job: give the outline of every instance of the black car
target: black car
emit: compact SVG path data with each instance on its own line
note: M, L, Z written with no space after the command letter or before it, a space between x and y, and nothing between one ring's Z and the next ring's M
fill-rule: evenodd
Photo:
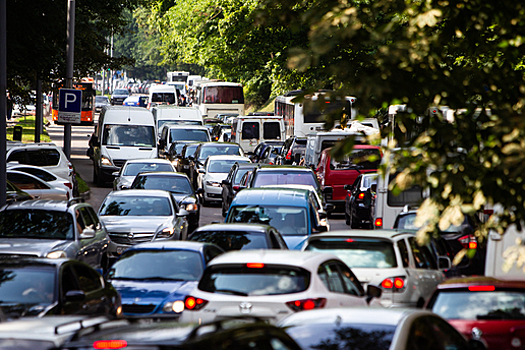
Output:
M306 137L292 136L286 139L282 148L279 156L276 160L278 165L285 165L298 164L303 157L306 151L306 145L307 141Z
M106 282L99 273L88 265L76 260L62 259L20 259L4 260L0 262L0 274L2 281L0 285L0 293L1 297L0 306L4 314L9 318L15 318L29 316L38 316L74 314L120 316L122 311L120 296L110 283Z
M199 227L189 238L190 241L212 243L220 247L225 251L253 249L288 249L287 245L278 231L274 228L268 225L243 223L235 224L230 223L226 224L211 224Z
M184 150L184 146L192 141L175 141L177 142L172 142L169 148L168 152L166 152L163 156L171 162L176 169L177 169L178 163L182 155L182 151Z
M112 94L111 97L111 105L123 105L124 100L128 97L129 97L129 91L126 89L115 89Z
M230 124L215 124L210 132L212 141L218 141L221 134L223 130L230 130L232 129L232 125Z
M222 181L222 216L225 217L231 203L235 195L239 191L240 182L243 177L248 171L252 171L256 166L256 164L250 163L237 163L232 166L226 179Z
M262 164L275 165L282 148L282 145L272 145L268 147L267 147L259 159L258 163Z
M373 184L377 184L377 173L367 173L365 174L360 174L356 179L353 184L343 186L347 191L347 195L345 198L345 223L353 228L360 228L364 226L371 229L373 226L373 221L372 208L374 204L375 193L372 191L371 187Z
M244 153L242 149L239 145L235 143L223 142L205 142L197 146L195 153L191 156L189 158L191 162L190 165L190 172L189 177L193 184L196 189L197 185L198 170L203 169L204 163L209 156L214 155L235 155L244 156Z
M278 146L274 148L279 150L281 150L284 143L280 141L264 141L260 143L259 143L254 150L253 155L249 158L255 163L260 163L261 161L264 157L265 151L273 146Z
M243 318L242 321L238 319L225 319L211 323L205 323L201 325L190 325L172 321L160 322L135 322L131 320L125 320L113 321L83 330L60 348L71 350L100 349L116 349L123 348L149 350L195 350L212 349L233 350L250 349L257 350L261 349L268 350L301 350L297 343L281 329L257 319Z
M190 178L190 171L192 163L192 159L194 155L197 148L202 142L190 142L183 146L175 166L177 171L178 172L185 173Z
M200 206L196 191L193 188L187 176L183 173L163 172L152 172L148 173L139 173L135 178L131 186L131 189L153 189L170 191L180 208L184 208L189 214L187 219L188 221L188 232L192 232L199 226L200 212Z

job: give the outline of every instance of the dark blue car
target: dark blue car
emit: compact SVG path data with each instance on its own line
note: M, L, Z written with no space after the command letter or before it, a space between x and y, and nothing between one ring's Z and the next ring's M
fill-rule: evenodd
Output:
M158 241L138 244L125 251L108 272L107 278L121 295L123 312L126 316L137 317L151 316L158 317L178 318L184 309L184 298L198 283L204 270L211 259L223 253L222 249L212 244L180 241Z
M148 103L148 96L133 95L128 97L123 101L123 105L126 106L146 107Z

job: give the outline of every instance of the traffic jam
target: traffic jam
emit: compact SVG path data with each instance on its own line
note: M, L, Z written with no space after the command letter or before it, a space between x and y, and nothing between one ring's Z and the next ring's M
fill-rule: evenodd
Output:
M123 86L115 90L116 96L102 101L86 153L93 163L93 185L110 190L98 207L78 195L76 173L61 148L51 143L7 142L8 203L0 211L0 349L165 349L403 349L410 350L525 349L525 281L503 275L501 253L517 236L479 240L474 234L484 215L465 215L461 225L451 225L422 244L416 234L424 224L417 219L418 208L429 191L415 185L397 194L389 185L400 169L389 169L389 157L383 157L387 142L373 143L383 126L376 118L357 119L352 97L332 101L324 91L308 95L305 103L293 101L300 92L293 91L275 99L274 112L246 113L241 84L195 79L191 92L183 84L152 84L148 94L129 94L131 87ZM345 108L349 116L347 123L327 130L319 101L334 108ZM341 157L333 151L348 138L355 140L352 150ZM407 106L399 105L388 108L393 118ZM207 220L209 210L219 213L220 221Z

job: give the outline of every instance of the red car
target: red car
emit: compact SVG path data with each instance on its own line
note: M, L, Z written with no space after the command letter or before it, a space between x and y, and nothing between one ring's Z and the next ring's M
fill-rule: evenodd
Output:
M461 333L468 338L476 338L485 341L489 349L525 349L525 281L500 280L488 277L453 278L439 285L425 307L443 317Z
M331 203L335 205L337 211L344 212L345 206L345 199L347 195L347 190L343 187L348 184L352 184L361 173L376 172L381 159L380 147L368 145L355 145L351 153L342 159L333 159L330 153L333 148L328 148L322 151L319 162L316 169L316 173L327 203Z

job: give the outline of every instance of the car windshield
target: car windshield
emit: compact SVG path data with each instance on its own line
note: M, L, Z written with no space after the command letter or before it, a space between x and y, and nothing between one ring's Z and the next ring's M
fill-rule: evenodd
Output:
M168 216L172 215L172 210L168 198L164 197L129 196L108 196L101 206L100 213L101 216Z
M190 241L213 243L221 247L224 251L254 249L269 249L268 242L264 233L253 233L237 231L222 231L214 230L212 231L206 231L194 232L190 238Z
M438 295L432 307L432 311L437 314L446 319L483 320L525 320L525 290L506 290L484 291L468 291L441 291Z
M105 96L96 96L95 99L96 102L109 102L108 98Z
M330 349L339 350L359 350L363 349L388 350L392 342L396 327L391 325L375 324L363 324L355 323L355 324L335 322L331 323L319 323L315 322L311 324L297 325L285 327L285 331L297 342L301 349L310 350Z
M131 187L135 189L149 189L166 190L175 193L190 194L194 194L188 178L184 176L168 176L156 175L152 176L144 175L139 175L134 181Z
M257 268L249 268L250 264L249 263L237 266L231 266L226 267L218 266L206 270L199 284L198 288L206 292L215 293L249 296L276 295L299 293L308 289L310 281L310 273L304 269L287 266L267 265L260 268L261 264L257 264Z
M13 209L0 212L0 237L11 238L51 239L59 240L74 239L73 217L68 212L60 211L29 209Z
M240 163L244 163L248 161L232 160L211 160L209 163L208 168L208 172L213 173L229 173L230 169L236 162Z
M205 142L210 141L207 130L197 129L170 129L170 142L179 141L200 141Z
M234 185L238 185L240 182L242 178L248 171L253 170L253 167L252 169L242 168L244 169L240 169L236 172L235 177L233 183Z
M155 147L155 141L154 128L153 126L135 125L115 125L108 124L104 125L103 140L101 144L111 146L127 146L150 147Z
M158 120L157 123L157 130L162 130L162 128L165 124L176 125L184 124L185 125L202 125L202 122L197 120L184 120L180 119L182 120Z
M135 176L139 173L144 172L151 172L164 171L173 172L173 168L170 164L164 163L130 163L125 166L123 173L123 176Z
M0 268L0 293L1 297L0 304L1 307L6 304L49 304L55 300L56 291L54 282L56 273L54 268L45 266L28 266L26 267L6 267Z
M392 242L369 238L325 238L323 239L315 239L308 243L306 250L329 252L337 256L347 264L350 268L392 268L397 267L397 263L394 248Z
M234 144L229 145L215 145L207 147L201 147L200 154L198 159L201 163L210 156L215 155L242 155L239 146Z
M262 172L256 172L256 175L253 181L252 187L260 187L270 185L300 184L307 185L311 185L315 187L313 188L318 188L318 186L313 173L309 172L305 172L289 171L283 170L283 172L268 171L268 172L260 171Z
M350 154L338 160L331 158L330 169L335 170L368 169L378 169L379 164L381 160L380 153L379 149L354 149Z
M113 95L129 95L129 91L125 89L116 89L115 91L114 89Z
M416 213L409 214L403 215L399 217L396 228L400 229L409 230L418 230L424 225L416 225ZM448 228L442 231L443 232L453 233L456 232L461 232L462 230L461 226L458 226L451 224ZM464 217L464 224L468 224L468 220L467 217Z
M108 279L162 280L163 279L168 280L199 281L204 270L201 256L198 252L183 250L131 250L123 254L108 273Z
M298 207L276 206L263 206L255 205L253 206L236 206L232 207L231 212L228 216L228 222L233 223L259 223L272 226L278 230L283 236L290 235L304 235L308 234L307 214L305 208Z

